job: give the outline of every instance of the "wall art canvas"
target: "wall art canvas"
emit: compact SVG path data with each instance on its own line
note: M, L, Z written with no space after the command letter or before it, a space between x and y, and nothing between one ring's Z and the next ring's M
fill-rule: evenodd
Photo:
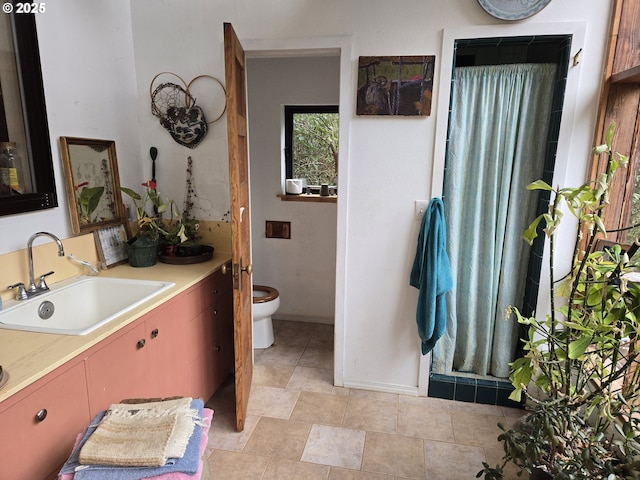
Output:
M430 116L434 72L435 56L430 56L369 56L359 57L357 100L357 115L422 116Z

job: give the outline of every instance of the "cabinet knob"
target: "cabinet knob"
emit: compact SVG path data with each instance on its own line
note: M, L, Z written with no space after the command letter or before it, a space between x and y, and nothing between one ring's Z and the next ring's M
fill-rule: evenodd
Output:
M221 350L221 346L219 345L218 344L215 348L216 352L220 352Z
M140 349L144 347L146 343L145 339L140 339L137 343L137 348Z
M218 314L218 313L217 309L213 309L213 314L214 316Z
M46 409L42 409L38 411L35 416L35 420L38 422L42 422L46 418L48 413Z
M156 327L156 329L152 330L150 336L152 337L150 338L155 338L159 335L159 331Z

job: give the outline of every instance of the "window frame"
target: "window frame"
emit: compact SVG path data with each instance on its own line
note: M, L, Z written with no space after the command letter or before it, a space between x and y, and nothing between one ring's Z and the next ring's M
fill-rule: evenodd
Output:
M293 173L293 118L295 114L314 113L339 113L339 105L284 105L284 141L285 169L285 178L290 179L294 178Z

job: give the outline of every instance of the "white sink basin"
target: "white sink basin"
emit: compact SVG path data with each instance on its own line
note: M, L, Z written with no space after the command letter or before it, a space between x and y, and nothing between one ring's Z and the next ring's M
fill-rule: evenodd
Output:
M115 318L172 287L174 283L170 282L101 277L80 276L51 285L50 291L27 300L5 302L5 308L0 311L0 328L35 332L74 335L84 335L104 325Z

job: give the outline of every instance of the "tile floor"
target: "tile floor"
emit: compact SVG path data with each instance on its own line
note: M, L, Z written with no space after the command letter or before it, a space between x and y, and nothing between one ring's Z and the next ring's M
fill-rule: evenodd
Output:
M510 424L521 415L522 411L509 408L345 388L333 387L333 326L300 322L274 321L275 343L269 348L256 351L252 391L249 401L245 430L239 434L235 429L233 385L224 386L207 404L215 413L207 451L211 480L270 480L274 479L335 480L397 480L401 479L430 480L472 480L485 460L494 466L502 456L502 447L496 440L499 433L498 422ZM521 478L510 472L508 478Z

